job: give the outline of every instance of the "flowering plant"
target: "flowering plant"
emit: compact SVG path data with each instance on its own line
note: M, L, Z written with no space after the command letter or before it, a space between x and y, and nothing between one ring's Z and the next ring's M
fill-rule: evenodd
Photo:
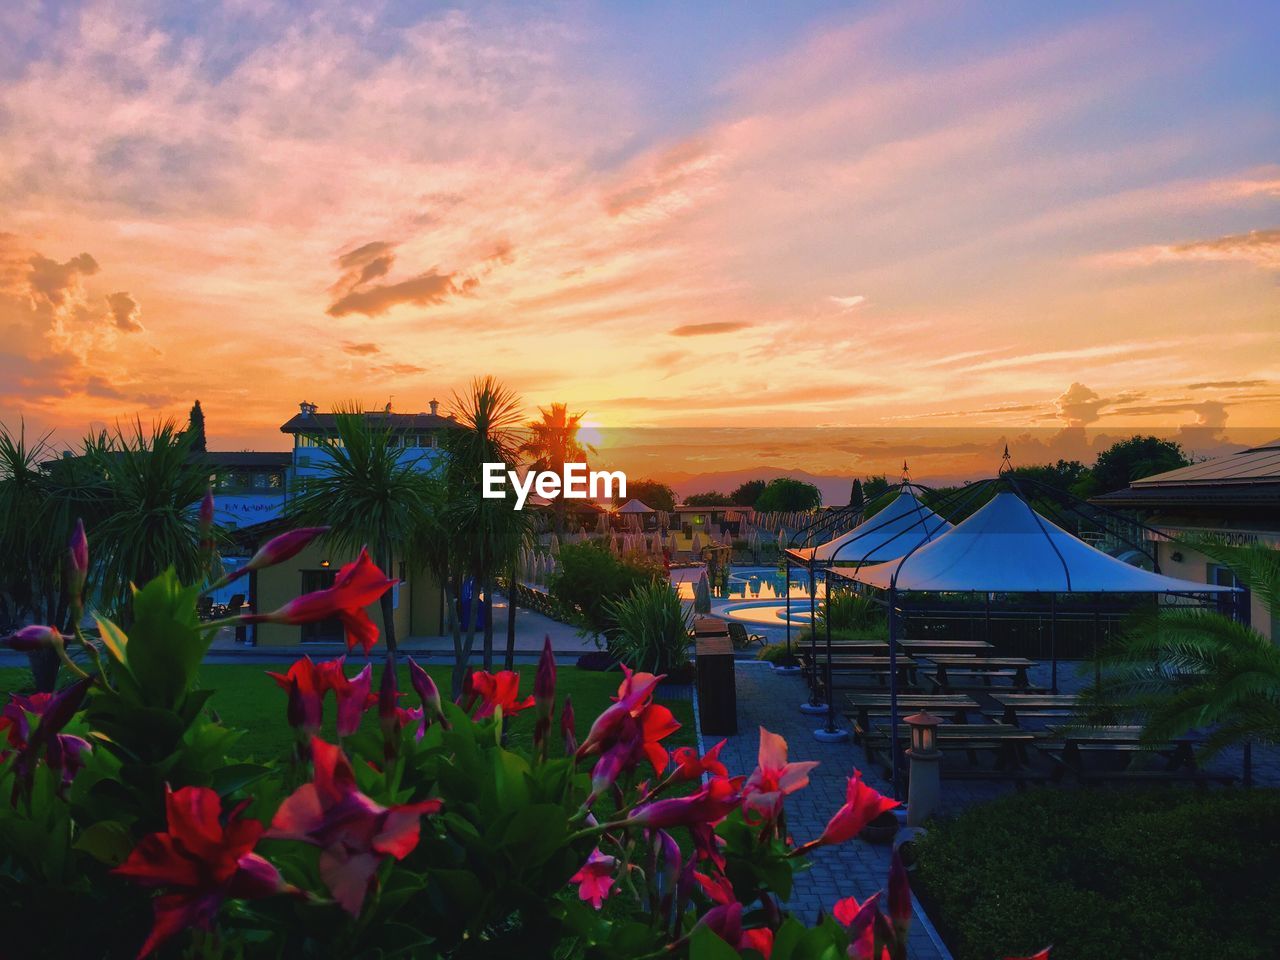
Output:
M504 952L536 957L629 958L641 957L904 958L912 906L905 872L896 858L885 896L834 901L818 924L808 928L786 910L794 873L816 847L851 841L872 818L898 805L851 774L846 799L819 836L794 841L786 829L786 797L806 786L812 763L788 762L786 741L762 728L757 770L732 776L715 745L705 751L665 744L680 724L654 697L663 676L626 670L613 701L579 738L571 702L557 700L557 670L548 639L531 693L522 695L518 673L474 671L456 702L445 701L427 672L408 660L411 693L400 690L395 657L389 654L375 688L372 663L350 676L344 658L318 663L305 657L267 679L287 692L282 718L296 733L293 755L275 764L240 763L230 753L238 734L216 719L211 690L199 687L196 673L215 629L195 616L199 588L182 586L170 571L135 591L130 629L100 619L101 649L82 635L31 627L8 639L11 647L53 646L76 679L52 696L12 697L0 717L0 897L19 921L6 925L6 946L14 955L264 957L489 957ZM340 614L354 648L376 644L377 628L363 610L393 583L362 553L328 590L299 598L266 617L291 622ZM338 743L320 737L328 693L335 695ZM65 648L82 644L91 669L81 669ZM296 535L259 561L267 564L297 545ZM515 745L518 724L531 728L531 747Z

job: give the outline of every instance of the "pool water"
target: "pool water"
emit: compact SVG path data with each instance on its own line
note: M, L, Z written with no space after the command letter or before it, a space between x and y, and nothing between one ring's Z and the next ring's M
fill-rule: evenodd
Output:
M736 620L761 626L783 626L787 621L786 599L789 592L791 600L790 623L802 625L810 623L809 596L809 572L802 568L792 569L789 585L784 573L773 567L736 567L731 570L726 595L712 597L713 612ZM822 572L817 571L815 598L819 605L825 594L825 584ZM693 599L693 582L677 584L679 595L684 599Z

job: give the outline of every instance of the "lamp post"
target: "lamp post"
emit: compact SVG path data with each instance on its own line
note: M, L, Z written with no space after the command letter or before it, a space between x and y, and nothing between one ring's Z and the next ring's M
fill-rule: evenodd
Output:
M940 764L942 753L937 747L937 729L941 721L926 710L904 719L910 730L910 748L908 752L910 763L910 776L908 792L907 826L919 827L930 817L937 807L940 791Z

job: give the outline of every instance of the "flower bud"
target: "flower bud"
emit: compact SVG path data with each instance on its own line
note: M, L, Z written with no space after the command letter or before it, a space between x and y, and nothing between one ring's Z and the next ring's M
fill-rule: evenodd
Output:
M55 649L64 643L62 636L59 632L51 627L33 624L22 628L9 636L4 642L10 649L20 652L31 652L43 648Z
M87 537L82 519L77 519L68 547L68 594L73 605L78 608L81 602L81 597L87 575L89 560Z

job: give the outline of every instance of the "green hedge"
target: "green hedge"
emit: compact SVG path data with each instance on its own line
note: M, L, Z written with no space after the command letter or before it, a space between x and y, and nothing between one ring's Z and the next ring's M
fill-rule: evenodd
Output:
M1053 960L1186 960L1194 957L1275 958L1280 944L1280 790L1192 792L1186 790L1134 791L1043 789L1030 791L972 808L953 820L935 822L919 845L916 889L958 960L1025 955L1053 943Z

